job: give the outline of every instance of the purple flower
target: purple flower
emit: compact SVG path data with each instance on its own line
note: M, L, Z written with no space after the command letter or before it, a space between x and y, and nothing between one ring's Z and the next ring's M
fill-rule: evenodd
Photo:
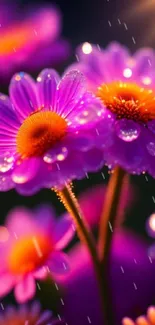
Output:
M103 160L103 154L101 149L96 147L96 138L98 138L95 127L102 110L102 106L99 100L93 95L85 90L85 84L83 75L79 72L74 70L66 74L60 81L58 74L53 70L46 69L41 72L37 79L37 84L32 80L30 76L25 73L21 73L17 74L12 78L9 90L10 94L10 99L6 96L0 94L0 191L6 191L14 187L22 194L29 195L34 193L43 187L49 188L63 186L66 182L76 178L79 179L85 176L88 171L95 171L100 168Z
M66 273L69 269L67 256L61 251L68 243L74 234L74 228L71 220L68 216L61 218L57 221L54 218L54 213L46 206L41 206L34 213L23 208L18 208L12 211L9 215L6 222L6 228L2 229L3 235L0 244L0 254L1 258L0 271L0 297L4 296L14 288L14 293L17 301L23 303L34 296L36 288L35 279L44 279L51 272L53 276L57 274L60 276ZM5 229L5 238L4 235L4 229Z
M155 64L155 55L153 49L142 49L131 56L127 49L117 43L113 43L104 50L101 49L88 43L84 43L78 51L78 56L79 62L71 67L80 69L86 76L88 88L92 90L101 100L105 107L102 118L97 128L99 136L97 142L98 146L103 148L105 161L111 168L118 164L129 172L138 174L144 171L148 172L155 178L155 76L154 72Z
M68 57L70 50L68 42L60 38L61 30L61 14L57 8L49 6L42 7L41 9L33 8L27 10L26 14L20 12L19 8L14 3L13 6L8 2L0 5L0 17L1 21L0 34L1 41L0 46L0 73L1 81L7 82L14 72L21 70L32 71L37 71L49 64L55 65L60 63Z
M56 325L63 324L59 321L56 321L53 317L52 312L48 310L42 312L40 304L36 301L30 306L30 307L26 305L23 305L17 308L10 306L5 309L5 311L1 312L0 317L0 325L27 325L25 324L32 325Z

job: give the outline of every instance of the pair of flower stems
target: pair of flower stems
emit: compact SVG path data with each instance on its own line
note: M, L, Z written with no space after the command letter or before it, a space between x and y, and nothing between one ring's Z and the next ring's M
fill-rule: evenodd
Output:
M63 204L70 214L74 220L79 238L82 243L86 245L92 260L96 275L100 296L101 308L103 319L103 325L115 325L114 313L112 294L110 283L111 283L110 276L110 251L112 240L113 231L118 214L121 195L124 188L128 182L127 179L128 176L125 171L120 168L121 167L116 167L114 171L111 175L107 189L102 213L100 221L99 234L99 238L97 246L94 239L94 238L90 229L86 222L77 200L72 190L72 188L68 183L61 191L55 190L55 191Z

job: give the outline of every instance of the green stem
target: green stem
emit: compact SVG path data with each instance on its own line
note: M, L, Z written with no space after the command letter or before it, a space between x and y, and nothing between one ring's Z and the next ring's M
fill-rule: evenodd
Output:
M108 320L106 316L106 309L105 311L106 300L105 291L103 287L103 274L101 269L99 260L96 248L96 245L92 234L83 216L77 200L74 194L73 193L70 185L66 185L61 191L55 190L55 191L63 204L68 211L71 215L76 225L77 232L79 237L81 241L82 242L86 245L91 257L94 267L96 274L100 292L101 302L101 306L103 314L103 324L106 325L111 325L108 321Z

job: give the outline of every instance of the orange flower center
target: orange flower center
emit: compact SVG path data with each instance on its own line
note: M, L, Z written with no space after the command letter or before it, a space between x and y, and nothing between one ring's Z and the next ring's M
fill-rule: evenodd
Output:
M42 155L60 140L64 137L67 131L67 122L60 116L57 113L49 111L45 111L43 112L38 112L34 113L24 120L23 124L21 126L18 131L16 140L17 146L17 151L23 158L35 156L40 156Z
M118 119L126 118L131 120L138 121L146 123L146 122L155 118L155 93L150 89L141 88L141 87L134 83L112 82L113 83L105 84L101 85L98 89L97 94L103 102L108 109L113 113L115 113Z
M21 27L22 26L14 28L12 29L14 30L10 30L5 33L4 32L2 36L1 34L0 51L0 55L9 54L9 53L17 50L22 47L29 38L31 34L31 30L27 26Z
M11 249L11 251L8 258L8 262L10 271L16 274L24 274L28 272L30 272L44 265L45 262L52 250L52 245L51 240L43 235L38 234L34 236L28 236L17 240L13 245Z

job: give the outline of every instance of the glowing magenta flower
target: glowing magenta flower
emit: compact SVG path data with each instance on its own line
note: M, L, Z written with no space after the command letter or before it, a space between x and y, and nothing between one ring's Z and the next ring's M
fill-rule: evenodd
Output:
M52 312L48 310L42 312L40 304L36 301L30 306L32 307L29 307L25 305L20 306L18 309L13 306L10 306L5 309L5 311L1 312L0 317L0 325L26 325L54 325L63 324L59 321L56 321L53 317Z
M68 57L70 51L68 42L60 38L61 28L61 15L57 8L53 7L44 7L41 9L34 9L28 12L27 15L21 14L19 8L8 3L0 5L1 12L0 17L1 21L0 36L1 41L0 46L0 73L1 81L7 81L15 72L20 70L33 71L43 68L46 64L50 64L54 65L59 63Z
M79 62L73 66L83 71L87 79L88 88L92 90L101 100L105 107L102 120L98 127L98 145L103 147L105 156L106 163L111 167L118 165L132 173L140 173L147 170L151 175L155 177L155 77L154 73L155 61L154 51L150 49L140 49L133 57L128 53L127 49L116 43L111 44L105 51L88 43L84 43L78 52Z
M155 325L155 308L154 306L150 306L152 307L149 307L147 311L147 315L145 316L139 316L135 321L135 322L131 320L131 319L127 317L123 319L122 324L123 325Z
M7 190L14 187L22 194L31 194L43 187L64 186L64 183L75 178L80 178L84 177L86 172L97 170L101 165L103 159L103 155L101 149L96 149L95 145L97 134L95 128L96 122L99 117L99 113L102 108L101 103L90 93L85 90L85 85L83 75L77 71L72 71L67 74L59 82L59 77L55 71L46 69L42 71L38 78L36 83L25 73L16 74L13 78L10 85L10 99L2 94L0 97L0 190Z
M4 296L14 288L14 293L17 301L22 303L33 297L36 289L35 279L43 279L51 272L53 276L56 275L62 275L69 270L67 256L61 250L68 244L74 233L74 228L71 219L67 216L58 220L59 221L54 220L54 215L48 207L44 206L39 208L33 213L28 210L22 209L22 208L14 210L10 213L6 222L6 228L8 232L8 235L5 242L4 239L0 244L1 265L0 266L0 297Z

